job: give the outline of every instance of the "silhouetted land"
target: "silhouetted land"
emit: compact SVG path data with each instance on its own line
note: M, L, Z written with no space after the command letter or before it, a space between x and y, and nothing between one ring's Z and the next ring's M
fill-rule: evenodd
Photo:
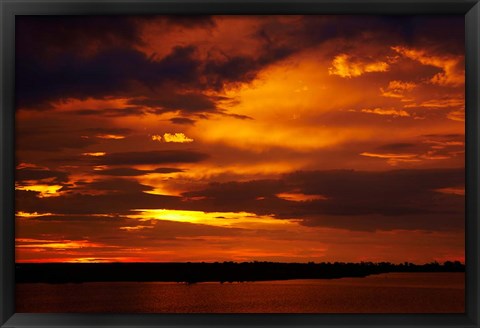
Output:
M16 264L16 283L66 283L127 281L132 282L183 282L187 283L206 282L233 282L302 279L329 279L347 277L363 277L373 274L396 272L465 272L465 266L459 262L431 263L420 265L410 263L394 264L386 262L376 263L369 262L353 263L288 263L266 262L235 262L193 263L185 263L53 263L31 264Z

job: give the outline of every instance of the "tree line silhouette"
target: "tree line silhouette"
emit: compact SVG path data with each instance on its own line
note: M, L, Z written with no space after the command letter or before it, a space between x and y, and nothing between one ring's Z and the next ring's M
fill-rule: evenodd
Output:
M70 283L93 282L177 282L181 283L214 282L237 282L300 279L330 279L346 277L364 277L374 274L394 272L465 272L465 265L457 261L447 261L442 264L435 262L420 265L407 262L396 264L385 262L375 263L371 262L349 263L340 262L304 263L254 262L216 262L212 263L198 262L172 263L60 263L16 264L16 283Z

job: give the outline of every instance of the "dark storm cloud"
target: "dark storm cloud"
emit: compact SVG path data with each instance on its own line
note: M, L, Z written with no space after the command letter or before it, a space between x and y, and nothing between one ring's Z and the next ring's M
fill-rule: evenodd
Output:
M354 230L366 230L415 229L432 230L461 229L464 225L464 196L437 191L440 189L464 186L464 171L460 169L431 169L429 170L400 170L381 172L352 171L348 170L320 171L307 171L288 174L277 180L260 180L244 182L212 183L202 190L183 193L181 197L151 194L144 192L153 189L135 181L120 179L101 180L88 183L78 184L67 193L60 196L39 198L37 192L17 190L16 194L17 211L61 214L124 214L133 209L160 209L195 210L209 212L250 212L260 215L273 215L278 219L297 219L304 225L333 227ZM295 201L283 198L285 193L313 196L321 196L321 200Z
M103 188L104 193L98 194L98 190L94 189L98 184L80 186L82 191L97 191L97 194L83 194L71 193L56 197L49 197L39 198L37 192L16 190L16 211L31 212L75 215L82 214L123 214L130 213L132 209L144 209L167 208L173 206L177 206L180 201L178 197L170 196L156 195L143 192L150 189L149 187L140 185L134 186L132 190L124 189L128 183L116 182L108 182ZM104 190L109 186L110 190Z
M183 172L184 171L183 169L173 168L157 168L148 172L153 173L162 173L166 174L171 173Z
M412 16L410 19L411 23L406 32L416 43L429 48L433 48L440 51L447 51L448 53L464 55L465 51L464 45L465 35L464 29L465 23L465 17L462 15L448 15L442 16L440 15L435 17L429 16L427 20L425 16Z
M399 154L403 153L416 154L424 158L432 158L436 157L449 158L456 156L462 156L465 149L464 142L465 138L464 135L452 134L433 134L420 136L417 143L401 142L381 145L371 150L389 154Z
M80 133L72 133L72 131L66 131L66 127L60 127L56 126L52 128L45 126L35 126L35 124L42 124L40 123L22 121L22 124L17 127L16 135L17 149L33 151L41 151L56 152L65 149L80 149L97 143L98 142L91 138L83 138Z
M107 16L25 16L19 15L16 19L16 41L17 53L23 54L31 52L38 56L52 58L66 52L81 52L87 50L92 52L111 47L130 47L143 44L141 36L141 28L144 23L163 22L169 26L180 26L184 28L192 28L197 27L212 28L216 25L212 16L191 16L179 15L157 16L115 16L111 15Z
M170 54L160 60L155 60L132 48L139 41L133 20L119 19L118 26L118 37L111 27L98 33L87 33L89 29L110 24L114 26L115 18L106 19L105 23L100 20L92 22L87 19L85 28L80 28L81 19L75 18L70 20L21 20L18 30L16 80L17 103L19 107L34 107L38 109L48 107L48 102L69 97L81 99L88 97L100 98L106 96L121 95L145 96L145 90L135 92L133 84L140 85L147 89L153 89L166 82L173 83L178 87L187 85L201 91L210 88L221 89L225 83L251 81L264 66L284 58L292 53L294 49L275 48L270 44L266 45L265 51L256 58L244 56L235 56L216 59L199 60L195 55L196 47L192 45L173 48ZM213 102L201 94L183 95L177 98L167 97L160 99L149 97L141 101L146 104L165 107L166 109L203 110L212 110L216 107ZM51 40L44 36L43 49L55 48L61 45L65 46L54 60L48 60L41 56L32 55L35 51L28 47L30 41L28 35L31 29L30 24L37 24L36 30L41 31L44 24L47 31L56 27L62 32ZM98 50L91 55L87 56L78 53L77 49L87 35L97 35ZM82 114L90 114L88 110ZM66 39L75 41L66 42Z
M130 133L134 130L127 128L118 128L100 127L96 127L94 128L87 128L86 131L98 134L114 134L125 135Z
M401 43L411 46L434 47L453 53L464 54L464 17L460 15L437 16L385 15L355 17L347 16L342 17L336 16L310 16L303 16L296 25L282 26L282 21L274 21L264 25L259 30L259 36L274 41L287 38L290 44L294 44L301 48L315 46L332 39L354 40L343 45L345 51L356 49L359 42L372 42L384 44L387 49L395 43Z
M95 172L95 174L101 175L118 176L139 176L147 174L148 171L134 169L132 168L113 168L115 169L100 170Z
M194 125L196 121L189 118L181 117L173 117L175 118L171 118L170 121L171 122L175 124L184 125Z
M105 127L85 128L80 127L80 122L88 126L89 121L67 120L63 120L53 115L46 118L45 122L39 122L38 118L28 119L23 119L22 124L17 127L17 135L18 149L22 150L55 152L67 149L81 149L99 143L97 136L108 135L117 135L126 136L130 134L133 130L126 128L109 128ZM84 159L77 157L71 159L81 161Z
M158 168L154 170L141 170L135 169L133 168L123 167L121 168L117 168L95 171L95 174L101 175L118 176L139 176L148 174L153 173L166 173L164 174L179 172L183 172L183 170L174 168Z
M30 52L36 56L49 57L54 57L62 53L69 52L78 52L84 50L90 46L99 46L106 47L123 45L125 47L141 43L138 26L135 17L121 16L18 16L16 19L16 47L18 55L24 55Z
M407 216L402 216L388 217L376 215L342 216L330 216L326 215L305 217L300 224L311 227L322 227L337 228L358 231L372 231L381 230L385 231L398 230L411 230L434 231L452 231L461 232L464 228L465 219L463 214L454 215L446 213L442 215L432 213L428 214L414 214Z
M236 118L236 119L245 120L253 120L253 118L249 116L245 115L241 115L233 113L227 113L224 112L220 114L223 115Z
M286 177L293 187L300 188L304 194L316 194L325 195L331 202L326 201L326 206L320 206L327 214L340 215L379 214L387 216L407 215L414 213L436 212L441 213L445 211L446 207L439 204L441 208L434 206L439 200L451 197L443 195L433 190L448 187L464 185L464 171L460 169L432 169L430 170L400 170L381 172L339 171L310 172L300 172L292 174ZM454 207L458 211L463 207Z
M111 48L90 57L83 57L73 53L66 54L59 58L53 63L45 63L39 58L20 58L16 62L16 96L18 107L35 107L56 100L68 98L86 99L87 97L100 98L107 96L122 95L129 95L135 83L151 89L166 81L182 84L190 83L198 78L196 71L198 63L193 56L195 49L191 47L175 47L169 55L159 61L154 61L136 50L125 48Z
M131 106L124 108L114 108L92 109L83 109L71 111L73 114L83 116L95 116L116 117L131 116L138 115L142 115L146 113L145 109L141 108L137 106Z
M461 186L464 184L464 171L460 169L434 169L430 170L402 170L382 172L347 171L349 170L301 172L285 175L283 180L264 180L245 182L234 182L209 185L206 189L183 194L188 199L198 199L188 202L191 209L197 208L206 211L247 211L259 214L273 214L278 218L302 219L305 224L333 226L346 228L357 229L361 227L365 229L413 229L418 228L436 230L462 226L464 215L464 197L456 195L438 192L437 189ZM325 199L305 201L294 201L281 198L281 193L294 193L312 196L320 196Z
M283 180L275 180L257 180L246 182L234 182L236 181L221 183L210 183L207 188L199 191L187 192L182 195L186 197L205 197L209 199L217 201L222 208L222 212L228 207L236 203L235 207L242 207L251 201L255 201L258 197L271 197L282 190L288 188Z
M136 193L153 190L152 187L140 184L136 181L124 179L109 179L105 180L98 180L84 184L84 188L88 191L108 191L114 193Z
M202 94L189 93L183 94L176 94L174 93L157 98L135 99L130 101L131 104L139 106L145 106L157 109L159 113L163 112L180 110L185 113L196 112L201 112L216 111L216 104L211 98Z
M409 143L390 143L392 144L387 144L379 146L377 149L384 151L388 151L393 152L403 151L410 150L416 148L417 144Z
M78 215L51 215L25 219L17 219L17 228L21 234L22 238L29 238L39 240L45 239L50 240L63 240L67 238L71 240L84 240L87 235L90 242L98 242L110 245L132 247L162 247L180 237L217 236L237 236L243 229L235 228L226 228L183 222L165 221L155 220L142 222L122 216L100 216ZM133 233L120 229L123 227L146 227ZM124 253L124 248L120 247L119 251ZM41 237L38 232L42 231ZM91 229L92 225L96 228Z
M45 63L39 58L20 57L17 61L16 80L16 94L18 107L26 107L38 109L46 109L51 101L69 98L85 99L89 97L100 98L107 96L140 97L131 101L134 106L118 110L112 109L104 112L109 116L143 114L144 112L138 105L150 107L160 112L176 110L180 110L185 113L196 112L215 112L218 99L205 96L202 92L211 88L220 89L227 83L250 82L264 66L286 57L288 53L273 51L256 58L238 56L221 59L200 60L196 55L197 48L193 46L174 47L171 53L160 60L153 60L137 50L125 48L110 48L90 57L84 57L71 53L65 54L52 63ZM157 97L156 92L166 84L181 89L186 87L198 90L194 93L181 94L173 92ZM102 111L87 108L76 111L77 114L88 115L103 113Z
M287 24L273 16L260 21L257 32L251 35L262 43L257 55L239 55L209 56L205 59L199 59L196 46L192 44L173 48L167 57L156 60L133 48L142 43L139 26L145 22L158 20L185 27L215 28L215 17L118 17L112 16L90 17L23 17L17 21L17 40L16 81L17 103L19 107L48 108L49 102L68 97L83 99L87 97L99 98L118 95L136 97L135 103L171 110L182 110L186 112L215 111L215 99L210 99L202 94L206 90L223 88L226 83L251 82L263 68L306 48L318 46L329 40L347 38L364 42L371 40L387 42L386 50L395 42L406 44L438 45L449 44L448 51L463 51L463 17L454 18L450 17L376 16L358 19L350 17L310 16L300 17L295 23ZM186 95L155 97L156 89L168 82L173 88L195 90L196 93ZM136 115L144 113L135 107L124 112L112 111L109 115ZM356 44L345 44L343 51L355 50ZM97 114L93 110L87 109L77 112L84 115ZM438 33L439 27L444 33Z
M164 150L162 151L129 152L114 153L108 154L94 159L98 165L131 165L154 164L188 163L194 163L202 161L210 157L206 154L194 151L184 150Z
M17 149L21 151L35 151L58 152L67 149L81 149L101 142L95 137L99 135L108 135L108 134L125 136L130 134L133 130L126 128L99 126L98 120L79 120L78 117L73 117L69 115L63 115L56 112L46 112L30 117L23 117L18 121L22 122L16 126L16 135ZM84 159L77 157L71 159L81 161ZM37 159L30 159L30 162L35 162Z
M207 60L204 64L202 73L206 78L208 82L208 86L216 90L221 90L226 84L233 83L247 83L252 81L263 68L278 61L286 58L298 50L293 47L292 48L267 44L264 44L260 54L254 57L243 55L226 56L222 59L213 59Z
M17 182L28 181L36 181L46 179L52 179L53 177L53 182L56 183L64 182L68 181L68 173L59 171L54 171L46 169L28 168L24 168L22 169L17 169L16 171L15 178Z
M62 98L72 97L82 99L86 97L101 97L129 91L131 82L140 81L148 88L160 80L171 79L174 75L182 82L194 77L189 73L196 65L188 62L194 48L189 47L172 49L171 55L166 56L159 64L133 48L143 44L141 33L143 25L147 23L163 23L168 28L178 26L185 28L192 28L196 27L211 28L215 26L213 18L208 16L153 16L19 16L16 20L16 57L17 103L19 107L48 108L48 102Z

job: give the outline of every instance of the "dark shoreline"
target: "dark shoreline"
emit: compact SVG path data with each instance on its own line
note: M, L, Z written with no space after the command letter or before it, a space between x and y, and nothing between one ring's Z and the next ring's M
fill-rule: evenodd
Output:
M394 264L385 262L377 263L368 262L354 263L289 263L267 262L221 262L209 263L188 262L184 263L42 263L36 264L16 263L16 283L71 283L94 282L162 282L196 283L203 282L236 282L259 281L303 279L332 279L352 277L365 277L369 275L394 272L465 272L465 266L459 262L431 263L419 265L410 263Z

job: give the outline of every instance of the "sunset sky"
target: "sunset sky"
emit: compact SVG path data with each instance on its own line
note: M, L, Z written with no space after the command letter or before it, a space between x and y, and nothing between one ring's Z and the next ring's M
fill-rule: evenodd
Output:
M16 16L16 262L189 261L383 261L420 263L464 259L464 16L196 16L90 17Z

